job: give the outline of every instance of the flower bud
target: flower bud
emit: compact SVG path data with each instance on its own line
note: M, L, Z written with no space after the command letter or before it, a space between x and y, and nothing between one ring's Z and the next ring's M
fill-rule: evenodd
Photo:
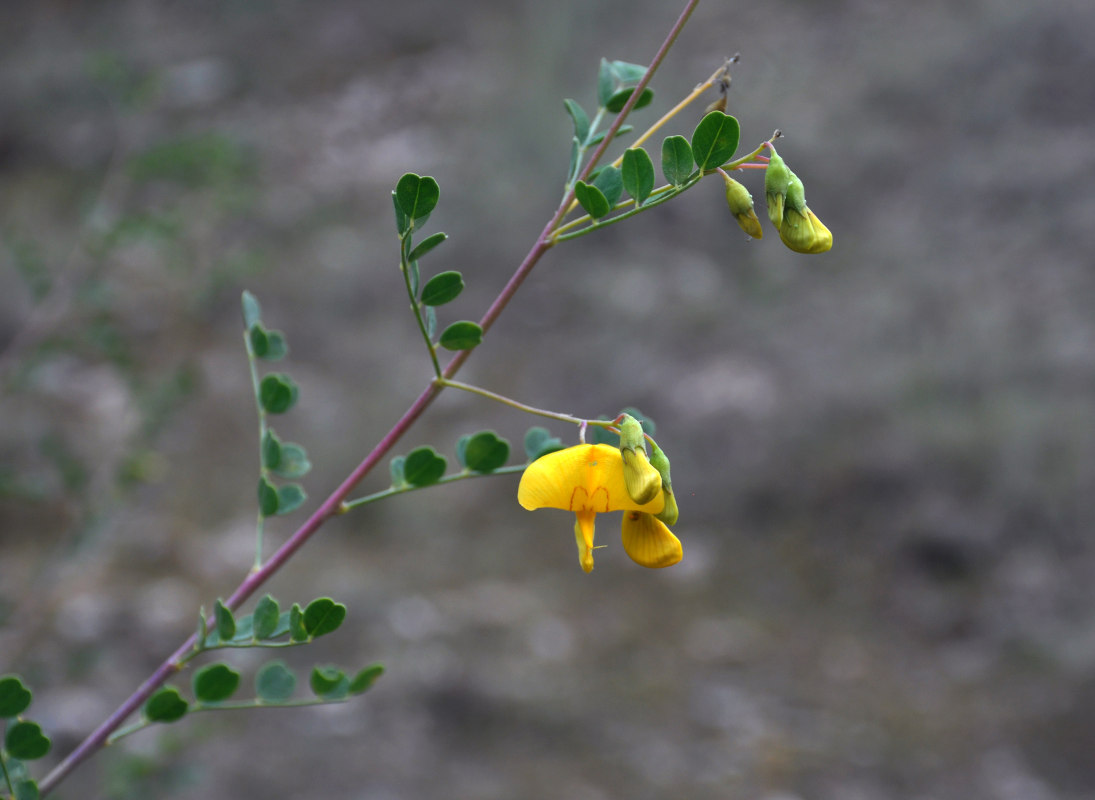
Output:
M755 212L751 194L742 184L727 175L723 174L726 185L726 197L728 205L738 224L745 233L754 238L759 239L764 235Z
M774 227L778 230L783 219L785 200L793 174L774 148L770 148L771 154L765 173L765 190L768 215Z
M788 248L796 252L807 254L816 254L825 252L831 249L833 240L831 232L827 228L808 207L804 205L802 211L789 207L785 209L782 223L779 229L780 238Z
M621 457L623 461L625 485L629 496L635 503L644 504L655 499L661 490L661 479L658 471L651 466L647 458L645 439L641 425L634 417L624 414L619 424Z

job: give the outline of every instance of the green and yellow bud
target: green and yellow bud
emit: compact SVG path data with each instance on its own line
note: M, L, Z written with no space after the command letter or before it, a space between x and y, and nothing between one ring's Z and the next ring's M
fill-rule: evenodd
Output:
M738 224L745 233L754 238L759 239L764 235L755 212L752 197L746 187L723 172L724 180L726 184L726 197L728 205Z
M804 254L816 254L825 252L831 249L833 241L832 234L828 229L806 205L801 211L789 207L785 209L783 220L779 230L780 238L789 249Z
M661 478L662 493L664 501L663 510L654 515L657 519L669 526L675 525L679 516L679 512L671 484L669 460L656 443L652 443L652 449L649 463L657 470Z
M650 465L647 456L645 439L641 425L634 417L624 413L618 426L620 433L620 450L623 463L625 485L629 496L635 503L644 504L655 499L661 490L661 479L657 470Z
M782 223L786 196L792 180L793 174L774 148L770 148L771 154L765 173L765 190L768 215L774 227L778 230Z

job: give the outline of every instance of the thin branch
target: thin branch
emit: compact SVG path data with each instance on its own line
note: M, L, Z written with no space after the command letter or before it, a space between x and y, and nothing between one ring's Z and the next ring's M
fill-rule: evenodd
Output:
M441 391L444 384L432 379L403 415L365 458L277 551L261 567L250 572L224 604L234 612L292 557L329 518L340 513L343 502L353 489L387 454L421 416ZM194 646L198 635L194 633L167 659L102 723L49 773L39 785L40 796L45 797L77 766L104 746L108 738L172 675L182 668L180 661ZM510 279L483 316L480 325L485 332L491 327L528 275L551 245L549 236L563 216L574 195L571 189ZM586 177L639 97L700 0L687 0L685 8L661 45L649 67L580 177ZM441 379L451 379L472 353L466 349L455 355L442 372Z

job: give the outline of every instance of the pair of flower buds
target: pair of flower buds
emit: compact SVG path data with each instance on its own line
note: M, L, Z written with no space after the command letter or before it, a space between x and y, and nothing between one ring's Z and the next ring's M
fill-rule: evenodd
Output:
M805 203L804 184L786 165L774 148L770 148L771 156L765 171L765 190L768 216L784 244L793 251L806 254L826 253L832 246L832 234ZM741 228L749 235L755 238L762 238L763 232L755 212L751 195L744 186L723 172L723 176L726 183L726 198L731 211Z
M647 455L646 438L638 421L625 413L617 424L620 434L620 446L582 444L544 455L529 465L523 474L518 490L518 501L525 509L557 508L573 512L576 517L574 529L580 564L587 573L593 570L594 522L596 514L624 510L621 532L623 547L632 560L645 567L658 568L678 563L683 556L681 543L668 527L677 521L678 509L671 485L669 460L652 439L652 453Z

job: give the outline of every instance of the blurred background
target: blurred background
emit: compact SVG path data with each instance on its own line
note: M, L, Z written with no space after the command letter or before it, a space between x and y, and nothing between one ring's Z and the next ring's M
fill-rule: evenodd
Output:
M685 560L668 571L641 570L620 549L615 517L601 518L596 571L579 570L567 513L520 509L511 475L389 500L330 523L268 587L285 605L330 593L351 609L341 631L287 657L291 665L385 663L390 671L364 699L331 708L204 715L135 736L79 769L58 795L85 798L237 798L321 796L330 800L744 798L762 800L1070 800L1095 797L1095 314L1094 7L1085 0L703 2L654 81L656 100L631 121L648 123L739 51L729 102L750 148L781 127L783 154L836 243L825 256L791 254L767 225L764 241L747 241L728 215L717 179L641 218L550 251L460 377L536 405L592 417L634 405L653 418L672 462ZM316 469L304 480L312 510L388 429L431 375L399 278L389 191L405 170L436 176L443 196L427 227L451 235L423 270L461 269L469 288L440 319L478 319L559 202L571 135L564 96L591 108L600 57L647 63L683 5L655 0L94 2L8 4L0 29L0 672L20 671L37 692L33 713L55 737L50 761L65 754L191 632L198 607L230 593L252 562L257 446L238 302L245 287L261 298L267 325L286 331L302 401L275 427L308 448ZM398 449L430 444L451 456L456 437L489 426L516 445L533 419L467 395L445 394ZM268 524L271 547L284 540L304 513ZM706 100L665 132L690 134ZM233 657L247 677L265 659ZM760 172L741 179L762 198ZM361 491L385 488L383 469Z

